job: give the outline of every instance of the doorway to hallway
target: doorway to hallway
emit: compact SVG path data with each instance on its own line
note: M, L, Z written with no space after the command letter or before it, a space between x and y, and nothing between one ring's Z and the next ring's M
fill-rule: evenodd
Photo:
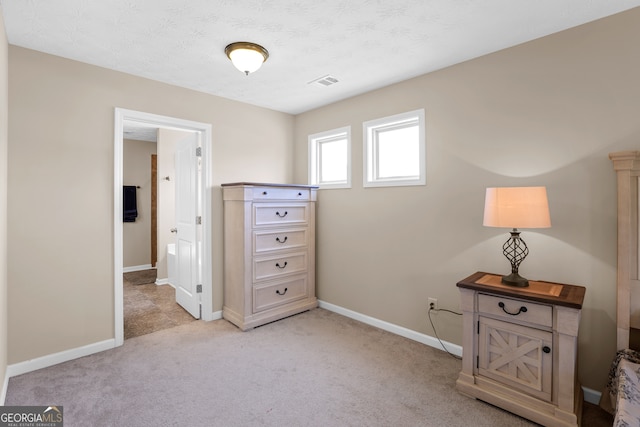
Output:
M139 123L147 126L188 132L197 136L198 145L196 154L197 172L194 199L200 207L197 213L198 226L197 241L191 251L197 271L193 274L194 280L189 289L197 290L197 294L191 293L198 310L196 316L206 320L213 320L212 288L211 255L211 177L210 165L211 125L141 112L115 108L114 141L114 291L115 345L122 345L124 338L124 304L125 280L123 268L122 181L123 157L123 132L125 123ZM153 298L160 298L160 292L170 293L159 289L150 294L154 297L140 303L148 306L153 303ZM132 288L127 291L143 300L141 289ZM174 295L173 304L176 300L175 290L170 288ZM168 288L165 285L157 288Z

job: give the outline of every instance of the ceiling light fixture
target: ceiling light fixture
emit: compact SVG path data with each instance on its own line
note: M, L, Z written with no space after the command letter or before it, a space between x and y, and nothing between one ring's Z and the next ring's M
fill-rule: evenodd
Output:
M249 42L235 42L225 46L225 52L228 57L236 68L247 75L258 70L264 62L268 59L269 55L268 51L263 47L257 44Z

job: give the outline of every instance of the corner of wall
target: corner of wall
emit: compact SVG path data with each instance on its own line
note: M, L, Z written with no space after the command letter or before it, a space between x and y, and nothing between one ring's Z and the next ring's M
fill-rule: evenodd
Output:
M8 306L7 301L7 243L6 239L7 233L7 191L8 163L7 159L8 151L8 46L2 11L0 8L0 236L5 236L0 242L0 381L3 385L0 397L0 405L4 405L8 382L7 367L8 318L7 313Z

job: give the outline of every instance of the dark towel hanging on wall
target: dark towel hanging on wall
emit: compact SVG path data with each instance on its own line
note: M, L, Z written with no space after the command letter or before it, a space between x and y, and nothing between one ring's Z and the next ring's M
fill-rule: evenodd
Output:
M137 210L136 191L136 186L123 186L123 222L135 222L136 217L138 216Z

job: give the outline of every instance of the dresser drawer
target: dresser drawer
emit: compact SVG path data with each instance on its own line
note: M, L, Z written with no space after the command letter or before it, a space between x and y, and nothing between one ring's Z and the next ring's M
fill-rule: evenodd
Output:
M254 240L253 245L255 253L259 253L277 250L282 250L307 247L308 242L307 233L308 233L307 229L303 228L299 229L284 229L275 231L271 230L267 231L254 231L253 236Z
M286 225L297 224L307 224L309 207L308 203L290 204L255 203L253 206L253 226L257 227L266 226Z
M553 313L551 305L539 304L533 302L479 293L478 296L478 312L481 314L487 314L510 321L514 321L525 322L551 328L553 324Z
M254 313L270 309L296 300L305 298L307 295L307 283L306 276L304 276L282 281L253 287L254 298L253 299L253 309Z
M262 200L276 200L299 201L306 201L310 200L310 190L305 188L284 188L262 187L255 187L253 190L253 200L257 201Z
M290 274L306 272L308 267L307 258L307 252L298 252L294 253L284 254L279 256L259 257L255 257L253 265L254 282L271 279Z

